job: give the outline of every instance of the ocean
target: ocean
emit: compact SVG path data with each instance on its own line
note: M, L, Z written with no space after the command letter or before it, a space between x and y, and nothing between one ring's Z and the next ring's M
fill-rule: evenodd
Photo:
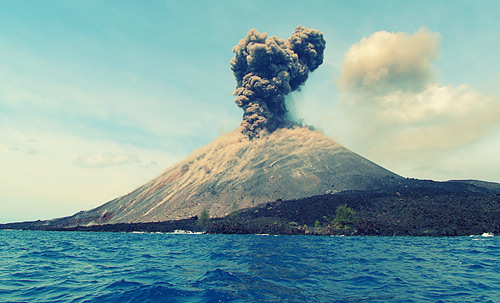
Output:
M443 238L409 237L341 237L307 236L230 235L121 233L60 232L0 230L0 302L500 302L500 237L465 237Z

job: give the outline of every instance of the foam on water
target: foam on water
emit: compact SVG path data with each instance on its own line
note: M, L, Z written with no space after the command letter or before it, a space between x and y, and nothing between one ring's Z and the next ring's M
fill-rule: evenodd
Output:
M249 235L205 235L56 232L22 231L5 231L0 231L0 302L306 302L496 302L500 296L500 237L420 238L398 237L332 237L288 236L268 237Z

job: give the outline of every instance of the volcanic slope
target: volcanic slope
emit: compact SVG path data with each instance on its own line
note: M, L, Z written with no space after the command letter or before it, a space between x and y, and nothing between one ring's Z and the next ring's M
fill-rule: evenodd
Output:
M293 199L346 190L363 190L383 187L397 180L401 177L356 154L319 132L302 127L280 129L259 139L250 140L238 131L231 132L218 138L210 144L197 150L183 161L173 166L154 179L128 194L110 201L103 205L92 210L80 212L73 216L56 220L65 226L128 222L151 222L186 218L198 215L206 207L212 216L224 216L232 211L279 199Z

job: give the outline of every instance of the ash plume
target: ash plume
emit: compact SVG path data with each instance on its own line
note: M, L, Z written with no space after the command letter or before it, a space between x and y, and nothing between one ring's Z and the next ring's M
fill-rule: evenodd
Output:
M285 99L287 94L299 88L308 79L308 73L313 71L323 63L323 54L326 44L323 35L320 31L303 27L299 25L288 40L280 39L274 36L268 38L266 32L260 33L254 29L250 30L245 37L232 49L236 56L229 62L237 82L237 87L233 94L236 95L235 103L244 110L243 119L241 125L243 134L247 135L250 139L258 137L264 132L270 133L279 128L287 125Z

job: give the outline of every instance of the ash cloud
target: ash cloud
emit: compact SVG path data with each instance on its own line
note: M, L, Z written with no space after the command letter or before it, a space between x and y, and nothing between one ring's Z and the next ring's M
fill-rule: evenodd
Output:
M377 32L355 44L346 52L342 67L341 76L337 83L340 91L377 92L384 92L397 90L414 91L421 91L429 85L433 75L431 64L438 57L440 42L440 35L432 32L425 28L421 28L411 35L403 32L392 33L385 31Z
M279 128L287 125L287 110L285 104L285 96L291 92L296 90L307 80L309 72L313 71L323 63L323 54L326 44L323 35L320 31L303 27L299 25L288 40L280 39L275 36L267 37L266 32L260 33L254 29L250 30L245 37L233 49L235 55L230 64L237 82L237 87L233 94L236 95L235 103L243 109L242 133L246 135L251 139L260 136L264 133L270 133Z
M432 32L425 28L421 28L411 35L403 32L392 33L385 31L377 32L355 44L346 52L341 73L341 77L338 81L338 88L343 91L355 90L368 92L396 90L418 91L424 89L429 84L433 74L431 63L438 58L440 34Z
M337 80L337 87L342 94L341 107L349 121L344 141L354 150L373 155L378 163L391 162L393 167L398 160L403 163L411 158L414 163L437 168L432 174L441 169L443 159L452 159L450 154L457 154L457 150L466 150L493 138L500 125L500 98L477 90L466 84L456 85L446 85L435 80L435 70L432 63L439 57L440 34L422 28L412 34L401 32L392 33L381 31L364 38L350 47L345 54L340 76Z

